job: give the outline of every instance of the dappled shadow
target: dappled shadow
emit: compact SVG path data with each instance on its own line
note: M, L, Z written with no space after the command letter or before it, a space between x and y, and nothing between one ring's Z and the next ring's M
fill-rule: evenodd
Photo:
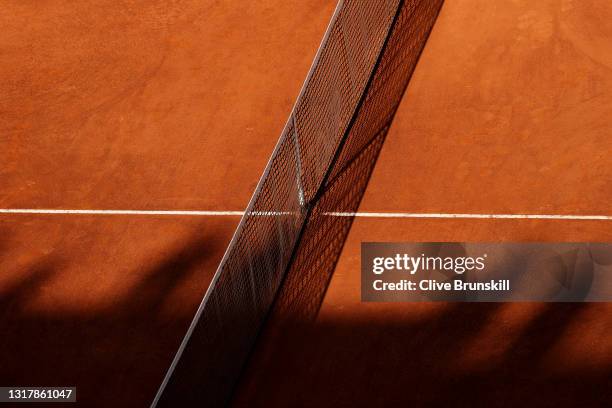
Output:
M35 264L21 272L19 280L0 289L0 385L5 386L77 386L77 405L101 407L117 406L144 407L149 405L193 316L193 312L174 313L171 317L162 313L171 293L184 280L195 273L200 274L204 261L221 253L225 243L216 237L197 234L180 243L178 248L159 261L138 272L142 279L106 306L96 310L88 310L84 304L69 310L40 311L31 309L31 301L63 270L64 260L51 257L40 258ZM206 276L202 274L202 287L207 287ZM72 284L62 281L62 286Z
M313 323L285 325L283 334L265 337L246 372L233 403L235 407L272 406L332 406L336 407L431 406L505 406L509 407L524 406L611 406L612 368L607 361L587 361L579 368L557 371L544 363L551 350L571 329L570 324L589 308L599 309L603 323L610 325L610 306L605 304L550 304L450 303L443 310L415 319L402 318L401 310L424 305L402 304L390 309L384 304L376 313L350 314ZM526 322L522 328L514 330L507 327L508 309ZM554 354L554 361L562 367L570 357L583 359L568 352ZM600 338L599 342L610 351L612 347L609 338Z

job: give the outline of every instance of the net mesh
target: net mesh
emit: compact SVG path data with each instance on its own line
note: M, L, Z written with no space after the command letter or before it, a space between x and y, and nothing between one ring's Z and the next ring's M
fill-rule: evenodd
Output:
M302 91L255 193L154 402L158 406L196 405L217 406L226 403L266 319L310 319L316 314L353 219L350 213L356 211L399 102L443 0L380 0L376 1L346 0L339 4Z

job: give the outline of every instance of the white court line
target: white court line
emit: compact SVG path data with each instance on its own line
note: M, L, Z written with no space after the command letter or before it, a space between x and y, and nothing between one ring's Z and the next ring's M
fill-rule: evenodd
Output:
M86 215L157 215L180 216L242 216L245 211L193 211L171 210L101 210L65 209L0 209L0 213L11 214L36 214L59 215L63 214Z
M481 214L459 213L414 213L392 212L328 212L324 215L342 217L388 218L439 219L534 219L557 220L612 220L612 215L574 215L552 214ZM150 215L173 216L242 216L245 211L208 211L186 210L88 210L80 209L0 209L0 214L33 214L60 215L64 214L85 215ZM290 215L290 212L257 211L250 214L255 216L278 215Z
M604 215L573 215L551 214L482 214L460 213L412 213L370 212L360 212L356 213L344 212L331 212L326 214L331 216L348 217L352 216L370 218L430 218L453 219L541 219L564 220L612 220L612 216Z

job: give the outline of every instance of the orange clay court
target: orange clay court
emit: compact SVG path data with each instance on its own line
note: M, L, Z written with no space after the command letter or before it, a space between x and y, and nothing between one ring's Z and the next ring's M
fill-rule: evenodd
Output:
M337 3L333 0L283 1L133 1L12 2L0 10L0 277L0 386L77 386L78 406L149 407L226 249L290 113ZM612 5L602 1L446 0L432 29L376 164L358 212L381 217L356 217L315 320L293 333L274 334L273 323L266 326L249 359L231 400L232 406L594 406L612 405L612 308L609 303L360 303L360 243L365 241L612 242Z

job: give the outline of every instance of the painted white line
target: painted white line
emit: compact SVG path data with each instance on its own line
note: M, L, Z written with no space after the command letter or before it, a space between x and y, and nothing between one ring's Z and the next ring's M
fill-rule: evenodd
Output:
M323 215L342 217L385 218L441 219L532 219L555 220L612 220L612 216L606 215L574 215L552 214L481 214L459 213L413 213L391 212L327 212ZM56 214L93 215L150 215L173 216L242 216L245 211L208 211L186 210L116 210L52 209L0 209L0 214L43 214L52 215ZM280 211L254 211L249 215L260 216L294 215L292 212Z
M153 215L176 216L242 216L245 211L208 211L156 210L92 210L70 209L0 209L0 213L11 214L44 214L53 215L57 214L90 215Z
M462 219L541 219L564 220L612 220L612 216L602 215L572 215L550 214L481 214L459 213L397 213L365 212L352 213L348 212L328 212L327 215L342 217L350 217L389 218L419 218Z

